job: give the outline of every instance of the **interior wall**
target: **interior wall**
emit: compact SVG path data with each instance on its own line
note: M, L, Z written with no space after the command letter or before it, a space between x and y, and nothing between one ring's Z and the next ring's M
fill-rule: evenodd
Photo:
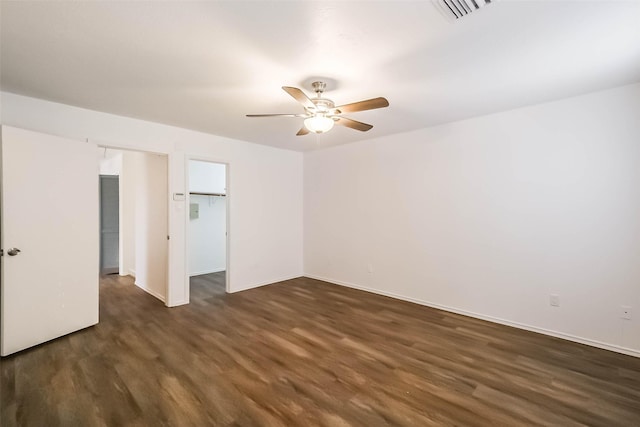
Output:
M308 276L397 297L621 351L640 356L640 119L640 84L634 85L402 134L306 153L304 159L304 270ZM621 306L632 306L633 320L622 320ZM550 294L559 296L560 307L550 306Z
M226 269L226 197L214 196L190 195L190 204L198 205L198 218L189 218L189 275L191 276L223 271ZM225 164L189 160L189 191L222 194L226 194L226 168Z
M226 220L226 197L192 195L190 203L199 205L199 218L189 219L189 272L190 276L206 274L215 272L226 271Z
M226 166L223 164L194 160L190 160L188 173L189 177L189 191L198 192L208 192L213 193L226 194Z
M134 189L135 187L135 284L164 302L166 300L167 268L167 161L166 156L148 153L136 152L127 153L131 158L136 175Z
M111 150L104 147L97 147L97 155L99 167L99 171L100 175L120 175L122 167L122 152L118 150Z
M168 232L167 215L167 156L135 151L125 151L108 149L107 154L99 157L100 169L120 176L120 274L134 276L136 285L163 301L166 301L167 287L167 252L168 244L166 238ZM99 151L105 151L99 147Z
M302 276L302 153L231 139L176 127L108 114L3 92L0 96L2 124L80 140L88 139L100 145L167 154L169 158L169 194L187 193L185 160L189 156L206 158L229 164L230 207L229 230L230 291L234 292L295 277ZM178 197L171 199L169 212L170 250L169 281L167 305L172 306L188 303L188 290L186 257L186 229L188 209L186 199Z

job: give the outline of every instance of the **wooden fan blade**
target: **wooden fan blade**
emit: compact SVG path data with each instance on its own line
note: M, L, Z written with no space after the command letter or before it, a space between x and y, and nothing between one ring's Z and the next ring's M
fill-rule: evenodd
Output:
M308 115L304 114L247 114L246 117L305 117Z
M297 133L296 135L298 136L302 136L308 134L309 132L309 131L304 125Z
M335 108L337 110L338 110L337 114L345 113L349 113L388 107L389 103L386 98L381 97L371 99L348 104L342 105Z
M339 117L339 118L335 123L335 124L347 127L361 131L365 132L369 130L374 127L372 125L357 121L343 117Z
M315 110L315 105L307 96L303 91L295 87L291 87L283 86L282 89L304 106L306 109L310 109Z

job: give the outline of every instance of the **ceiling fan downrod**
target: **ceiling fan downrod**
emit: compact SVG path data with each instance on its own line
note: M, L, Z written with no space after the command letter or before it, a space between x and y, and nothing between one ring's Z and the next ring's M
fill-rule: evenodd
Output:
M312 83L312 86L315 92L317 97L312 99L311 100L315 108L311 109L306 109L308 113L314 116L321 114L323 115L331 113L335 106L334 102L331 100L322 96L325 88L326 88L326 82L317 81Z

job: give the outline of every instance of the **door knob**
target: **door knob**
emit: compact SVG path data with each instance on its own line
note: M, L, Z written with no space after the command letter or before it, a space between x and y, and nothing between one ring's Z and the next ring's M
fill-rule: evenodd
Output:
M7 254L10 256L15 256L22 251L19 250L21 249L14 248L10 248L9 250L8 248Z

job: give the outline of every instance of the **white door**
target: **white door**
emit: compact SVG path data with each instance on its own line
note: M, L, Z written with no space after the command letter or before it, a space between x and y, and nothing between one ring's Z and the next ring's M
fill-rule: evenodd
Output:
M98 323L99 216L98 185L98 164L94 144L51 136L2 125L1 145L2 165L1 243L3 252L1 269L0 324L0 352L4 356Z

